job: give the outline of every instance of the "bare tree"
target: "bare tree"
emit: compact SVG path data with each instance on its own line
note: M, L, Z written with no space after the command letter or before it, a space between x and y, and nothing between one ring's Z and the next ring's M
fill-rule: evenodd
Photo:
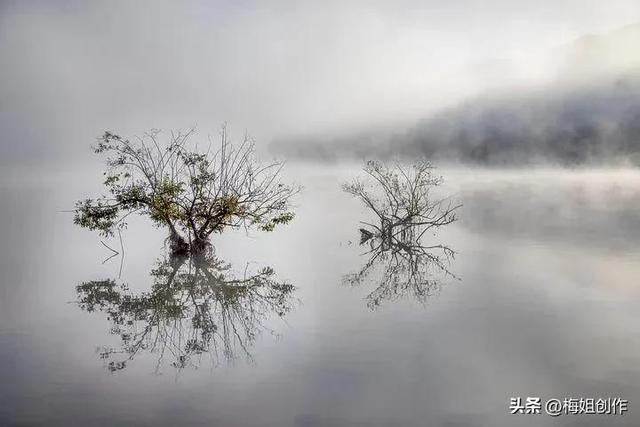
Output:
M393 300L406 295L411 295L423 302L440 289L440 282L436 276L438 273L455 278L449 267L456 252L442 243L423 243L423 238L426 233L452 223L457 220L456 211L461 207L447 198L433 199L432 189L444 183L442 177L433 174L433 168L429 162L420 161L408 167L395 163L392 168L378 161L368 161L364 166L365 177L344 185L344 190L360 199L369 210L375 214L377 221L361 221L365 228L361 228L361 245L368 244L369 248L364 254L370 257L358 272L345 276L344 281L352 285L359 285L370 278L377 271L379 275L376 288L367 296L368 306L373 309L386 300Z
M416 236L417 241L428 231L453 223L457 219L456 211L461 205L453 204L449 198L432 199L431 194L432 189L442 184L443 180L441 176L434 175L432 165L425 161L419 161L407 167L396 162L392 168L379 161L367 161L363 169L367 179L356 179L351 183L343 185L344 191L357 197L376 215L379 223L361 222L371 230L363 229L363 239L375 235L389 240L401 233L405 233L410 228L419 228L420 232Z
M106 156L105 184L109 194L95 199L77 201L74 222L78 225L99 231L105 235L112 235L115 230L126 227L126 218L133 213L148 215L156 225L169 227L171 245L174 253L200 253L208 244L210 235L231 228L255 226L262 230L271 231L276 225L288 223L295 216L291 210L290 198L299 191L299 187L284 184L281 180L282 162L261 163L256 159L254 141L246 135L239 145L232 144L224 125L217 146L210 140L206 150L202 151L189 143L194 130L184 133L171 133L168 141L165 145L160 141L161 132L155 129L132 141L107 131L99 140L94 152Z

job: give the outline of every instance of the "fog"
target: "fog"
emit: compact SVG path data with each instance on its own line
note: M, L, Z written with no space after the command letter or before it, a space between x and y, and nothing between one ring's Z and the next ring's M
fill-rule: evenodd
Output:
M424 156L438 163L458 162L496 166L531 165L580 166L624 166L637 165L640 158L640 144L638 140L640 117L640 68L633 74L591 81L577 85L558 82L545 88L480 97L434 114L405 126L328 137L320 135L311 136L305 144L299 144L296 138L277 140L273 145L273 150L299 157L334 161L347 158Z
M367 157L424 156L440 162L461 162L497 166L551 164L562 166L619 166L636 165L640 156L640 145L637 138L640 115L640 55L635 47L640 43L640 24L633 24L602 34L585 36L549 52L546 78L519 84L511 83L490 89L406 125L334 135L311 135L306 144L300 144L295 137L276 140L273 145L274 151L290 153L298 157L336 161L348 157Z
M631 166L640 132L640 4L639 0L460 1L154 2L0 1L0 306L0 425L78 425L407 426L640 425L640 345L639 289L640 263L640 171L637 167L562 169L550 165L601 164L604 158ZM284 157L283 183L303 187L290 202L295 218L271 232L259 231L264 222L211 234L210 258L196 264L171 254L170 222L196 218L249 217L239 196L265 170L247 154L237 155L222 168L199 168L206 160L172 147L156 156L133 150L143 173L174 170L176 155L190 173L171 173L180 179L151 179L147 207L137 211L142 189L126 174L116 177L127 158L105 163L89 147L106 130L130 137L154 128L167 130L197 127L194 143L216 135L225 120L234 138L252 133L261 156ZM514 397L628 399L626 415L510 415L510 400ZM398 156L433 159L438 169L403 183L396 171L367 175L381 184L368 205L361 192L345 193L344 183L366 182L367 172L353 159ZM97 233L111 219L111 199L126 209L128 226L110 236ZM74 206L87 206L87 196L105 209L102 219L74 221ZM429 206L456 206L457 220L444 218ZM186 205L180 193L195 194L186 213L169 205ZM373 233L365 228L401 228L400 233ZM204 182L226 181L215 193ZM394 208L374 209L378 197ZM155 227L161 209L169 224Z
M136 135L150 128L170 129L197 126L202 133L214 133L224 120L238 133L251 132L262 150L272 141L287 138L303 146L308 136L344 135L376 129L403 129L437 111L476 96L511 87L533 87L553 79L561 65L552 55L584 34L605 33L633 22L640 11L637 1L492 2L490 7L479 1L468 0L445 3L433 1L369 2L192 2L179 4L151 2L2 2L0 6L0 53L3 65L0 92L1 163L5 172L28 167L64 168L91 158L88 146L104 129ZM619 55L610 59L618 65Z

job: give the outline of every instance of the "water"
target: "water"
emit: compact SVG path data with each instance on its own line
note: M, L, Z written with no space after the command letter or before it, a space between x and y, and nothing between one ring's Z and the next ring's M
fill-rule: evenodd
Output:
M111 279L129 285L129 294L139 297L152 289L151 271L163 260L163 231L135 219L123 235L125 254L102 263L110 254L94 233L72 226L70 214L61 212L98 187L92 173L72 173L26 183L5 180L2 186L0 268L0 425L101 425L342 426L393 426L640 425L640 315L638 309L640 261L640 173L632 171L469 171L443 168L447 191L464 204L459 221L430 238L457 251L450 267L456 278L434 274L437 284L425 298L416 298L416 292L389 292L373 306L368 298L381 283L376 275L352 287L344 277L359 271L367 259L359 242L359 221L371 217L356 201L340 191L340 183L358 173L357 166L290 165L289 174L306 187L298 199L296 221L272 233L231 232L213 237L217 256L231 265L228 277L249 278L265 266L273 269L275 282L295 285L295 289L280 295L287 309L279 316L281 306L259 306L247 296L227 296L231 311L212 310L210 319L218 321L216 352L192 351L185 360L184 344L202 331L192 324L193 310L180 322L124 319L114 331L113 315L98 307L89 313L78 302L77 286L90 281ZM509 415L509 399L516 396L549 398L582 397L621 397L629 400L630 411L623 416L585 416ZM159 338L136 350L100 358L105 349L123 351L122 333L141 332L150 323ZM220 325L241 326L225 336ZM116 357L127 361L122 369L114 369ZM104 242L119 250L118 238ZM148 310L150 298L140 303Z

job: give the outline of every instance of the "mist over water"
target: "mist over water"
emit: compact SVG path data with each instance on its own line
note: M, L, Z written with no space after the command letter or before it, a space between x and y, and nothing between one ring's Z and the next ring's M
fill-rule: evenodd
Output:
M635 1L619 0L607 5L597 1L523 4L500 0L489 8L475 0L462 0L448 3L405 0L393 5L382 2L325 2L321 5L305 5L284 1L269 4L192 1L180 6L167 2L119 2L54 5L44 2L3 2L0 11L0 52L5 59L0 91L3 167L24 166L65 168L71 164L94 161L86 147L105 130L134 136L152 128L183 129L196 125L202 135L216 134L225 120L240 137L246 130L255 137L264 152L272 141L292 141L293 146L278 155L291 157L299 150L316 150L313 139L344 141L339 146L320 147L321 151L349 154L352 143L363 156L382 141L386 153L431 154L431 143L454 143L460 138L483 141L492 125L490 117L474 120L461 113L465 123L455 125L465 134L440 137L441 122L424 132L415 124L474 99L535 91L561 79L559 85L542 94L542 108L561 89L603 78L616 78L640 64L636 48L638 5ZM512 136L527 136L531 124L526 107L520 125L528 132ZM568 136L581 127L569 120ZM506 120L519 108L508 106ZM589 33L602 42L590 42ZM486 110L483 104L470 110ZM496 137L505 140L499 128ZM390 142L386 135L398 136Z
M546 81L495 88L440 109L414 122L392 127L380 127L328 136L320 134L279 139L273 142L272 149L295 157L335 162L345 158L360 158L373 155L385 158L423 156L438 161L497 167L546 165L563 166L622 166L637 165L640 148L637 137L640 114L639 90L640 59L632 47L640 43L640 24L633 24L609 33L584 37L554 52L553 56L559 65Z
M295 222L278 233L229 233L214 237L216 255L232 264L234 275L270 266L278 278L295 286L292 310L283 318L271 313L260 320L265 327L247 347L230 360L205 352L197 364L180 369L172 365L175 356L148 349L139 350L123 369L113 373L100 354L104 346L119 350L123 345L105 311L87 312L77 305L76 286L86 281L113 279L128 285L133 296L149 292L153 282L150 272L163 252L164 233L136 220L123 235L126 253L119 279L120 258L101 264L109 254L95 235L73 226L68 215L57 211L91 186L81 181L61 187L57 181L26 190L3 188L2 238L15 244L2 247L2 353L3 379L1 416L4 423L113 425L131 423L164 425L212 423L250 425L423 425L426 420L435 425L527 425L528 419L507 414L510 395L593 396L621 395L633 402L640 397L635 364L640 325L636 312L638 264L636 203L639 174L635 170L535 171L531 173L443 168L438 171L447 179L442 192L453 195L464 204L460 220L425 241L445 243L457 252L450 268L460 280L434 275L440 290L422 302L410 292L371 308L366 297L381 283L375 274L357 287L345 283L344 277L361 269L367 258L358 242L360 221L371 220L367 211L340 190L340 184L358 173L359 165L334 166L290 163L287 175L304 185ZM611 425L635 425L638 418L631 412L622 417L593 418ZM539 416L543 425L572 425L573 419ZM118 249L117 238L106 242Z

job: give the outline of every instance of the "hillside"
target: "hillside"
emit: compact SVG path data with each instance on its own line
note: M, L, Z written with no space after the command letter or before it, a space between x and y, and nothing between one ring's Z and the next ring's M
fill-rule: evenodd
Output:
M640 158L640 48L640 24L626 27L603 36L586 36L553 52L559 71L555 81L543 87L525 89L499 94L486 94L429 117L405 130L389 132L363 132L331 138L292 138L273 143L274 151L297 157L333 160L348 157L376 156L380 157L426 155L434 159L486 164L524 164L542 162L566 164L616 163L625 162L637 163Z

